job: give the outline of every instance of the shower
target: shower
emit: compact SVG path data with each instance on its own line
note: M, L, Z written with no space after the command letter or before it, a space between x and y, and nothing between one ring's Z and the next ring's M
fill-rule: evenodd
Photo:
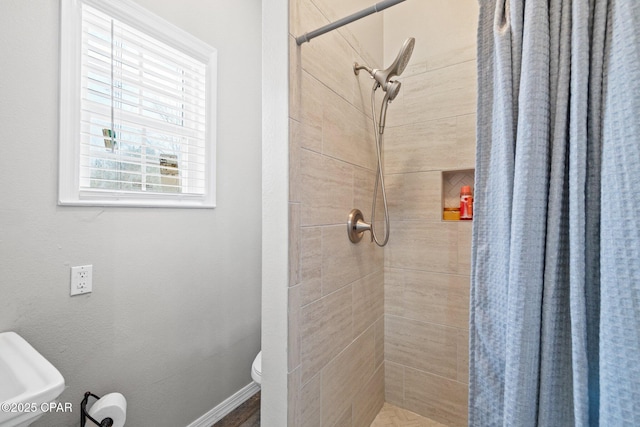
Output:
M367 229L371 232L371 240L381 247L385 246L388 242L390 229L387 201L384 181L381 155L385 123L388 104L396 98L400 90L401 82L391 79L402 74L408 63L414 48L415 39L411 37L406 39L396 58L390 66L383 70L373 69L355 62L353 68L354 72L357 76L360 70L366 70L374 81L371 93L372 120L376 142L377 162L377 169L372 204L371 223L366 223L360 209L354 209L350 212L347 224L349 237L353 243L359 242ZM381 241L376 233L375 221L377 193L379 185L381 189L384 208L384 237ZM375 93L380 87L385 93L380 109L379 120L376 120Z

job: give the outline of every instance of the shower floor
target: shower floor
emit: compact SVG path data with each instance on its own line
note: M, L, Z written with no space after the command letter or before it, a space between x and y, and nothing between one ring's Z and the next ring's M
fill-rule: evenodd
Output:
M404 409L395 406L385 402L380 411L372 423L370 427L447 427L447 426Z
M447 427L447 426L407 410L406 410L385 402L380 411L370 426L371 427ZM221 420L211 427L260 427L260 391L252 397Z

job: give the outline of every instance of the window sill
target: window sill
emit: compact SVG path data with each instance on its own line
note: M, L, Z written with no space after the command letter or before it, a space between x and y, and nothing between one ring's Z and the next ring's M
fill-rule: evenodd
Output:
M173 195L169 198L164 194L153 195L149 194L142 197L136 194L122 193L109 193L109 198L102 195L83 195L79 198L61 198L57 201L59 206L91 206L114 207L167 208L194 208L211 209L216 207L214 199L209 200L201 196L179 195Z

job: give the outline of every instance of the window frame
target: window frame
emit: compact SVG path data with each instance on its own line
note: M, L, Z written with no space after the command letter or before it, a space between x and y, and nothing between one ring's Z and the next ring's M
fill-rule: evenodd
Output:
M61 0L60 75L59 184L58 204L62 206L102 206L214 208L216 204L216 132L217 50L209 45L130 0ZM134 192L99 189L85 189L80 187L80 150L82 31L82 4L90 6L142 32L155 39L180 51L204 63L206 67L206 104L205 161L206 165L205 180L205 191L203 195L180 193Z

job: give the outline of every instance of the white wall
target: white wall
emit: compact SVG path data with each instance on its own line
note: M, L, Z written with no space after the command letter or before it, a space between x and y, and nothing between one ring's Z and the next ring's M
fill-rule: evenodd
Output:
M288 354L287 341L289 252L288 215L289 176L288 171L289 153L288 102L289 98L288 75L288 0L263 0L262 40L263 52L262 63L263 95L262 100L263 112L263 214L262 219L263 223L262 312L262 364L261 425L265 427L279 427L287 425L288 401L287 366Z
M250 382L250 365L260 346L261 214L261 37L261 3L250 0L223 1L183 0L137 0L144 6L218 49L218 208L211 210L57 207L57 163L59 52L59 3L55 0L3 0L0 18L0 176L3 200L0 206L0 331L16 331L31 343L60 370L68 386L59 401L74 403L74 413L45 416L37 425L50 427L79 425L79 403L87 389L99 395L118 390L128 398L128 426L185 426ZM69 297L70 266L94 264L94 293L85 296Z

